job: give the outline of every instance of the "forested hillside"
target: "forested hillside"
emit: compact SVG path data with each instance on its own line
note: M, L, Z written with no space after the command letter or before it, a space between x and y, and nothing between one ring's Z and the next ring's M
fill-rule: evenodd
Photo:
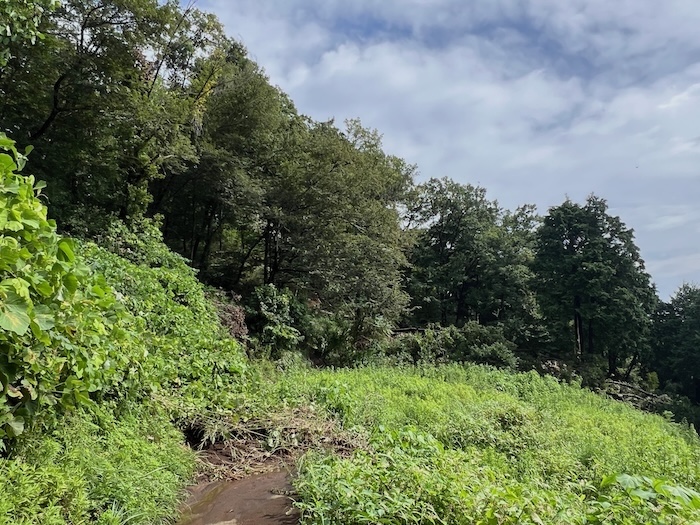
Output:
M0 490L0 515L8 523L158 523L173 518L181 488L196 467L191 451L181 446L183 431L202 446L229 436L235 423L293 406L313 405L347 432L355 428L366 440L345 458L318 452L302 461L298 504L309 524L349 515L347 523L379 522L385 514L398 523L473 523L487 515L487 523L658 523L697 521L699 441L691 424L700 422L700 287L683 282L668 304L659 299L631 229L597 194L540 211L526 203L514 210L505 210L482 188L425 172L384 150L380 132L363 126L360 120L318 122L299 113L288 96L272 84L241 42L228 38L216 16L175 1L0 0L0 385L0 471L8 482ZM561 383L571 383L616 396L682 425L643 414ZM385 507L383 486L395 486L420 496ZM301 361L320 366L371 368L340 373L313 371ZM330 478L343 481L334 493L322 481ZM365 487L375 487L359 504L355 499ZM148 479L138 492L129 478ZM467 363L508 369L502 373ZM273 373L266 360L279 362Z
M169 247L190 261L204 282L222 289L246 305L252 337L275 352L296 347L327 363L349 363L383 353L382 345L396 328L474 330L472 323L502 336L523 367L552 363L582 377L586 385L601 386L606 377L642 382L650 391L658 387L698 402L698 354L692 341L699 328L697 286L685 283L668 305L658 300L629 226L609 213L605 199L592 195L584 204L566 201L542 214L527 204L510 212L488 197L486 189L418 172L416 167L382 150L381 135L353 120L339 128L332 122L316 122L298 113L292 101L269 82L260 66L250 59L243 44L227 37L215 16L172 2L133 0L122 2L67 1L37 20L44 37L32 46L32 32L16 7L11 21L26 37L9 39L0 78L0 127L22 146L33 145L31 173L44 182L51 213L64 233L99 241L114 223L134 229L145 220L156 221ZM444 359L460 359L460 351L445 349Z

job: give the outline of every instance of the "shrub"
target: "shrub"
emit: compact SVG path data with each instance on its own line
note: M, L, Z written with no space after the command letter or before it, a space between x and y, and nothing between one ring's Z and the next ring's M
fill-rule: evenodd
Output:
M127 390L135 385L129 374L143 357L144 347L128 337L132 320L103 279L92 273L82 259L75 255L75 242L57 234L55 221L47 220L47 210L40 200L43 183L17 173L25 166L26 157L17 151L14 141L0 134L0 155L0 349L0 448L4 448L6 440L22 433L26 424L51 425L57 414L71 407L90 404L92 400L111 392Z
M221 325L214 305L208 300L203 287L196 277L195 271L186 265L184 259L167 251L156 232L149 237L142 238L137 242L129 242L129 236L111 247L120 253L128 255L128 259L92 244L85 244L83 248L95 271L100 272L122 298L122 302L138 321L138 338L149 348L148 356L142 361L138 376L143 388L160 394L172 409L172 417L185 425L200 412L210 410L230 410L238 406L246 364L245 355L240 344L233 339Z
M183 483L191 477L195 464L194 452L182 446L182 436L172 426L162 408L151 405L126 404L119 407L104 405L88 412L80 409L67 416L64 424L49 432L23 434L11 459L0 459L0 525L64 525L82 523L115 524L170 524L179 502Z
M433 327L421 332L399 335L387 347L387 354L400 357L410 357L413 363L429 363L436 364L452 362L470 362L514 369L517 365L517 359L514 353L515 345L507 341L500 326L484 326L472 321L460 328L451 326L445 328L439 327Z
M257 352L273 359L277 359L286 351L295 350L303 338L300 332L293 326L294 322L291 311L292 296L287 290L278 290L272 283L255 288L252 299L252 305L249 309L248 323L254 333L253 343Z

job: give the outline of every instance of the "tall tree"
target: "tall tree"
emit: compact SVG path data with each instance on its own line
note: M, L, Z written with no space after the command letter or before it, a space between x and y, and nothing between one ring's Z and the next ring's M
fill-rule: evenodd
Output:
M213 17L190 8L183 10L177 1L127 0L104 2L96 0L65 0L58 9L45 19L40 28L46 36L42 46L12 48L14 56L0 74L0 127L22 141L29 141L37 147L34 172L49 183L48 194L53 204L52 209L64 226L99 227L98 219L118 214L123 219L142 212L149 199L147 183L168 170L181 169L182 162L193 159L194 151L190 144L197 99L204 94L195 77L208 72L197 69L197 64L227 44L220 25ZM78 218L87 215L93 218L89 223Z
M417 324L436 323L461 326L468 321L477 321L483 324L510 322L520 318L535 307L530 287L531 273L528 266L532 257L533 232L536 219L532 207L524 207L514 213L503 212L495 201L489 201L483 188L460 184L448 179L432 179L418 187L415 200L408 210L408 218L415 229L416 243L410 255L411 267L408 273L408 288L413 300L414 313L412 321Z
M669 391L686 396L696 403L700 402L700 289L697 285L683 284L668 303L660 303L654 316L653 339L653 353L649 368L657 372L662 386Z
M577 361L589 355L600 355L607 358L607 376L621 374L628 377L634 367L648 350L650 321L656 298L655 293L634 240L633 233L619 218L608 214L606 201L591 194L583 206L567 200L561 205L550 209L537 233L537 250L534 267L537 273L538 296L547 320L547 325L560 352L568 348Z
M351 120L343 132L331 122L320 123L299 115L287 96L271 85L263 71L243 53L231 60L208 99L202 119L202 134L195 142L200 152L198 160L181 173L171 173L153 185L155 196L153 211L164 214L166 239L171 246L191 259L208 281L246 295L261 284L274 284L321 303L324 309L348 320L358 335L379 316L395 320L406 301L400 285L400 267L406 262L401 247L398 207L412 181L413 167L383 151L379 134Z
M184 170L169 170L162 180L155 181L151 188L155 197L151 212L165 214L165 239L172 247L182 253L204 272L206 278L214 278L223 286L237 288L248 268L257 265L257 256L265 238L262 215L269 215L264 195L281 169L284 155L292 148L285 137L304 129L304 125L285 95L271 85L259 66L247 58L244 48L232 46L225 58L225 62L201 107L201 131L193 140L198 152L197 159ZM219 255L211 257L216 243Z

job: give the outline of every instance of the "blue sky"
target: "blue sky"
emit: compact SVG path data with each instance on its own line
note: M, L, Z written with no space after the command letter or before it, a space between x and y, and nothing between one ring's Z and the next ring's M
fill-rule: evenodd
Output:
M527 203L536 204L542 213L567 197L581 202L591 191L607 199L612 211L636 232L637 242L662 298L667 298L683 282L700 282L700 6L696 0L479 0L468 2L460 0L199 0L199 8L217 13L230 35L241 40L272 80L291 96L300 111L318 120L360 118L365 126L378 129L384 136L385 150L418 165L421 179L448 176L460 182L482 185L505 208Z

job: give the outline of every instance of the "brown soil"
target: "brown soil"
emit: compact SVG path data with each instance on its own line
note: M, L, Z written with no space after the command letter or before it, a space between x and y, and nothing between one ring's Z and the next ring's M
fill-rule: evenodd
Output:
M291 525L299 522L299 512L293 508L291 498L287 495L292 492L289 472L277 471L256 475L236 481L222 481L199 485L192 489L192 495L186 504L185 511L178 525Z
M192 439L188 440L192 446L199 448L197 484L189 489L190 496L183 507L179 525L290 525L298 523L301 514L293 506L293 489L289 470L299 457L310 450L325 450L348 456L355 448L367 446L364 437L341 429L338 422L321 417L311 408L295 408L263 418L223 425L225 435L213 442L200 439L207 433L204 425L198 428L195 421L191 429Z

